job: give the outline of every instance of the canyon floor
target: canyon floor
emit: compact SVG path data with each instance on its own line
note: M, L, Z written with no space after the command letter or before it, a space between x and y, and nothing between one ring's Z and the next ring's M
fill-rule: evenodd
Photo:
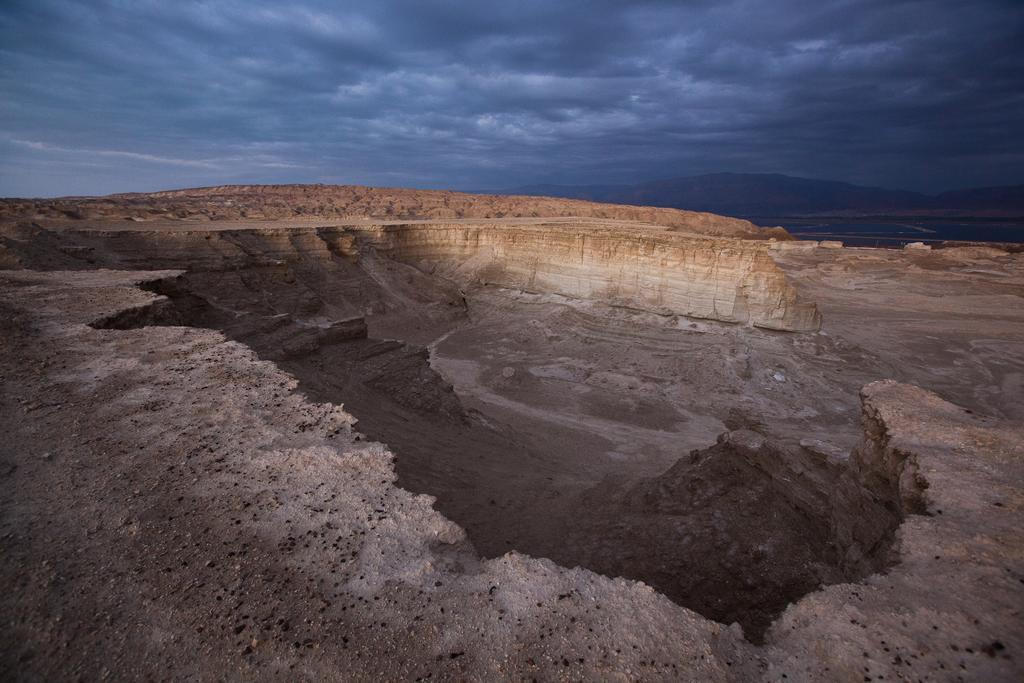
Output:
M910 251L821 248L767 240L741 225L707 231L616 218L445 218L443 246L417 242L437 220L173 220L131 221L60 216L8 223L0 234L2 335L0 575L4 581L1 669L7 679L194 678L757 680L1018 680L1024 673L1024 280L1024 256L979 247ZM569 276L532 241L543 230L573 230L589 240L650 234L638 247L602 241L594 253L623 299L565 294ZM687 296L703 312L705 290L662 280L658 305L628 279L658 278L631 261L653 250L716 279L713 304L701 318L672 311ZM530 259L529 275L480 260L481 232L511 230L493 250ZM750 305L751 324L717 321L746 315L749 282L769 288L783 313ZM806 327L798 332L764 328L757 321Z

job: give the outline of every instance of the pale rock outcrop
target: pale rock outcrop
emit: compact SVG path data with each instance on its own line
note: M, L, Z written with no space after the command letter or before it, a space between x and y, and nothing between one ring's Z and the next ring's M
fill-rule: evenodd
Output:
M551 226L478 226L459 224L409 225L355 227L365 245L400 261L439 270L456 282L479 282L530 291L598 301L660 313L718 320L786 331L811 331L820 328L821 317L814 304L799 301L797 293L771 258L764 243L732 240L693 239L666 232L591 227L570 229Z
M811 251L819 247L819 242L814 240L800 240L798 241L779 241L770 242L769 248L776 251L788 252L795 251Z
M1024 666L1018 654L1024 645L1019 605L1024 604L1024 565L1019 531L1024 507L1021 484L1024 473L1024 432L1018 424L980 417L923 389L888 380L871 383L861 390L863 439L849 460L854 473L875 498L905 518L897 532L893 567L860 583L837 584L808 595L790 607L769 631L765 680L779 680L813 660L813 674L800 674L803 680L904 680L1020 680Z

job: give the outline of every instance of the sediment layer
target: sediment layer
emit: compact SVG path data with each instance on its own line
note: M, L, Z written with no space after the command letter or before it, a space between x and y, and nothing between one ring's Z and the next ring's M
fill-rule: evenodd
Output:
M462 283L482 282L512 288L621 305L647 311L753 325L777 330L808 331L820 328L821 317L813 303L799 302L795 288L791 287L762 244L736 240L689 239L663 232L602 228L575 229L550 226L389 225L355 230L371 245L390 256L432 272L439 267L443 275Z
M458 192L337 185L231 185L144 193L119 194L102 197L74 197L51 199L0 199L0 221L64 219L78 220L201 220L205 221L287 219L310 217L320 220L347 219L396 219L415 218L435 220L571 217L631 221L663 226L690 233L753 239L793 239L780 228L761 229L748 221L709 213L665 208L619 205L544 197L467 194Z
M814 304L802 301L767 251L768 243L744 240L691 238L660 230L596 224L576 226L555 225L449 224L424 224L300 227L242 227L232 230L177 229L173 230L92 228L51 230L28 226L7 229L3 247L8 262L66 267L179 268L195 271L223 271L266 266L303 264L325 270L354 270L348 263L359 260L361 250L370 248L397 261L419 267L421 277L443 282L453 281L464 287L486 284L604 302L669 315L679 315L788 331L811 331L819 328L821 318Z

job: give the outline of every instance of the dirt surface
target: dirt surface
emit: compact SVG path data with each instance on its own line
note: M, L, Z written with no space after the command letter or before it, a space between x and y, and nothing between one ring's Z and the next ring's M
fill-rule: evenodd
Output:
M1024 258L995 249L947 249L921 253L880 249L816 250L800 254L789 252L776 258L798 290L813 296L827 322L822 331L837 343L885 362L871 371L875 374L919 385L981 413L1024 421ZM851 370L866 364L850 355L843 365Z
M31 679L80 678L223 677L404 679L422 677L521 677L648 668L667 676L685 660L709 677L723 678L741 642L730 632L676 607L650 589L513 555L486 564L479 561L459 528L431 509L431 499L395 488L391 454L381 445L360 442L351 417L338 406L311 403L295 392L295 380L216 332L179 327L95 331L87 323L154 298L129 286L140 275L97 272L53 275L4 275L3 376L3 571L5 625L2 651L4 676ZM675 630L692 643L640 647L651 628ZM10 301L32 299L31 311Z
M290 233L286 240L238 226L230 238L245 254L188 234L166 242L159 263L182 271L138 273L94 269L145 262L137 241L8 230L0 256L23 268L77 268L78 272L3 272L4 486L2 538L9 624L2 666L27 678L190 675L289 678L582 678L832 680L895 679L1010 680L1021 674L1022 605L1020 379L1024 370L1024 261L995 252L913 253L842 249L792 250L774 254L794 285L824 313L821 333L792 334L613 307L592 301L478 285L467 288L382 254ZM919 385L933 393L896 383L869 384L884 377Z
M397 489L388 450L359 440L348 414L334 405L311 403L295 392L294 380L218 333L179 326L100 331L86 325L154 299L129 285L147 275L102 271L90 273L4 273L3 278L3 515L3 572L5 629L2 665L7 675L27 679L115 677L404 678L575 678L859 680L863 677L1010 680L1020 676L1020 612L1023 570L1017 532L1022 519L1020 429L990 418L978 418L915 388L885 383L864 390L867 429L857 461L902 505L930 513L908 517L898 532L900 561L884 575L810 594L787 611L760 649L643 586L512 554L481 562L458 527L430 509L431 499Z
M159 192L113 195L102 197L47 199L0 199L0 221L31 220L193 220L288 219L314 217L319 220L344 218L407 219L517 218L562 217L622 220L647 223L706 234L758 239L793 239L781 228L761 229L748 221L707 213L665 208L618 205L545 197L469 194L457 192L329 185L235 185Z

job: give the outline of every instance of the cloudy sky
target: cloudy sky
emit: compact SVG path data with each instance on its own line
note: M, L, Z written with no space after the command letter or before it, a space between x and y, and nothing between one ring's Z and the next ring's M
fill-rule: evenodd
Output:
M720 171L780 173L926 191L1024 182L1024 3L1019 0L699 0L691 1L461 0L329 1L1 0L0 5L0 196L89 194L240 182L314 182L467 189L507 188L529 183L623 183Z

